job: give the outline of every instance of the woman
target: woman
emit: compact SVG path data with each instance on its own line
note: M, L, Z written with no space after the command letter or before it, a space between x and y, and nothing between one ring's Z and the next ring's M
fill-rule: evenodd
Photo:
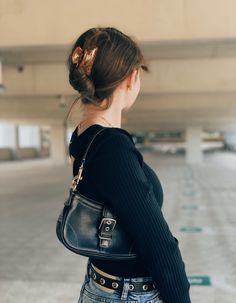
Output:
M69 149L71 158L73 162L73 175L76 176L84 151L93 135L101 128L107 128L94 141L88 153L82 179L77 187L80 193L92 199L106 203L116 214L118 219L129 236L134 240L137 257L135 260L104 260L93 258L88 259L87 271L80 295L79 303L110 302L145 302L190 303L189 284L186 276L185 267L178 245L178 241L171 233L161 211L163 199L162 187L156 174L143 160L142 154L137 150L130 133L121 128L122 112L131 108L140 90L140 68L148 72L139 47L131 38L114 28L92 28L81 35L76 42L69 57L69 81L73 88L79 92L79 98L74 101L81 99L82 118L72 135Z

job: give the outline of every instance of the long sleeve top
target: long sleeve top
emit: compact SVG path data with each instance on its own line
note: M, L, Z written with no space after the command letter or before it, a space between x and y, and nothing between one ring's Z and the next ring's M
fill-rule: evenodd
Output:
M190 285L186 276L185 267L178 245L178 241L172 234L161 210L163 199L163 192L159 179L151 167L144 162L142 154L138 150L129 132L121 128L107 128L97 136L90 147L87 155L82 178L78 185L78 189L83 195L104 203L114 211L118 219L129 236L134 240L137 259L125 261L91 259L92 263L102 270L112 275L127 277L151 276L165 303L190 303L189 289ZM86 148L92 137L102 126L94 123L78 136L76 127L72 135L69 148L70 153L75 159L73 166L73 175L76 175Z

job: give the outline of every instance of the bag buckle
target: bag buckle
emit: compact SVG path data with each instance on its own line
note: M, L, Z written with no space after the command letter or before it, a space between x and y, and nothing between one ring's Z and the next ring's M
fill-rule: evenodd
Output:
M116 220L112 218L104 217L104 219L103 217L99 226L99 229L101 229L104 224L108 225L106 226L109 227L108 231L109 231L111 226L112 230L113 231L116 224Z
M111 243L112 237L112 233L114 229L116 224L116 220L112 218L106 217L103 217L99 226L99 234L98 236L100 240L99 243L100 247L104 248L108 248Z

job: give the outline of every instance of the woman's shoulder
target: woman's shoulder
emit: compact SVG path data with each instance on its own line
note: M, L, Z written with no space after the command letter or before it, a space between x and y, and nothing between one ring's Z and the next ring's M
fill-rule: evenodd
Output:
M99 158L99 155L110 154L114 157L116 155L120 152L121 153L128 151L134 152L142 162L142 156L135 146L135 143L131 134L126 130L122 128L110 127L106 127L96 124L90 127L86 130L79 136L76 135L76 130L74 130L71 140L70 149L70 154L75 157L81 158L89 146L88 155L89 158L95 156Z
M125 142L130 143L130 141L133 145L135 144L132 136L128 131L122 128L110 127L105 128L105 130L106 135L104 136L108 139L115 139L113 140L119 139Z
M131 134L126 130L122 128L114 127L107 127L97 124L95 124L91 126L79 136L77 137L77 141L82 142L86 145L92 142L92 145L99 146L117 146L118 143L120 145L118 146L127 145L132 146L136 145ZM75 130L74 133L76 133Z
M78 127L76 127L72 133L71 138L71 142L74 138L74 140L79 140L84 138L89 139L94 135L102 130L101 135L100 133L99 137L110 139L109 138L117 136L122 138L129 138L130 141L134 144L135 144L132 136L128 131L122 128L114 127L105 127L101 125L97 124L93 124L80 134L78 134Z
M112 159L119 158L120 156L125 157L137 157L141 165L143 161L143 157L139 150L136 148L135 143L131 134L126 130L122 128L117 128L113 127L111 128L107 127L101 133L98 137L101 136L100 139L98 138L94 145L94 150L96 154L104 155L104 154L108 155L108 154L112 155Z
M95 149L97 152L116 153L130 152L135 154L142 158L142 156L140 152L136 148L134 140L131 134L126 130L122 128L110 127L105 127L101 133L95 139L94 145Z

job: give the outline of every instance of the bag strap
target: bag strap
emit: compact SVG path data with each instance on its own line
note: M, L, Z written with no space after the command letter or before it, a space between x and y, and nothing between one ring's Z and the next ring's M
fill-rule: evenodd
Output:
M99 225L98 230L99 245L101 250L106 249L111 245L112 235L113 232L116 225L116 215L113 214L106 205L103 205L103 208L101 221ZM94 136L92 138L86 149L82 159L81 164L79 168L78 174L73 178L72 183L72 187L71 191L73 192L75 191L77 186L82 178L82 174L87 154L90 147L97 135L106 129L106 127L103 127L103 128L96 132ZM72 201L71 196L71 194L69 200L70 201Z
M86 149L82 159L81 164L79 168L78 173L72 180L72 188L74 192L76 188L79 183L79 182L82 178L82 174L84 167L85 162L87 154L92 143L98 134L105 130L106 128L107 127L103 127L103 128L96 132L94 136L93 136Z

